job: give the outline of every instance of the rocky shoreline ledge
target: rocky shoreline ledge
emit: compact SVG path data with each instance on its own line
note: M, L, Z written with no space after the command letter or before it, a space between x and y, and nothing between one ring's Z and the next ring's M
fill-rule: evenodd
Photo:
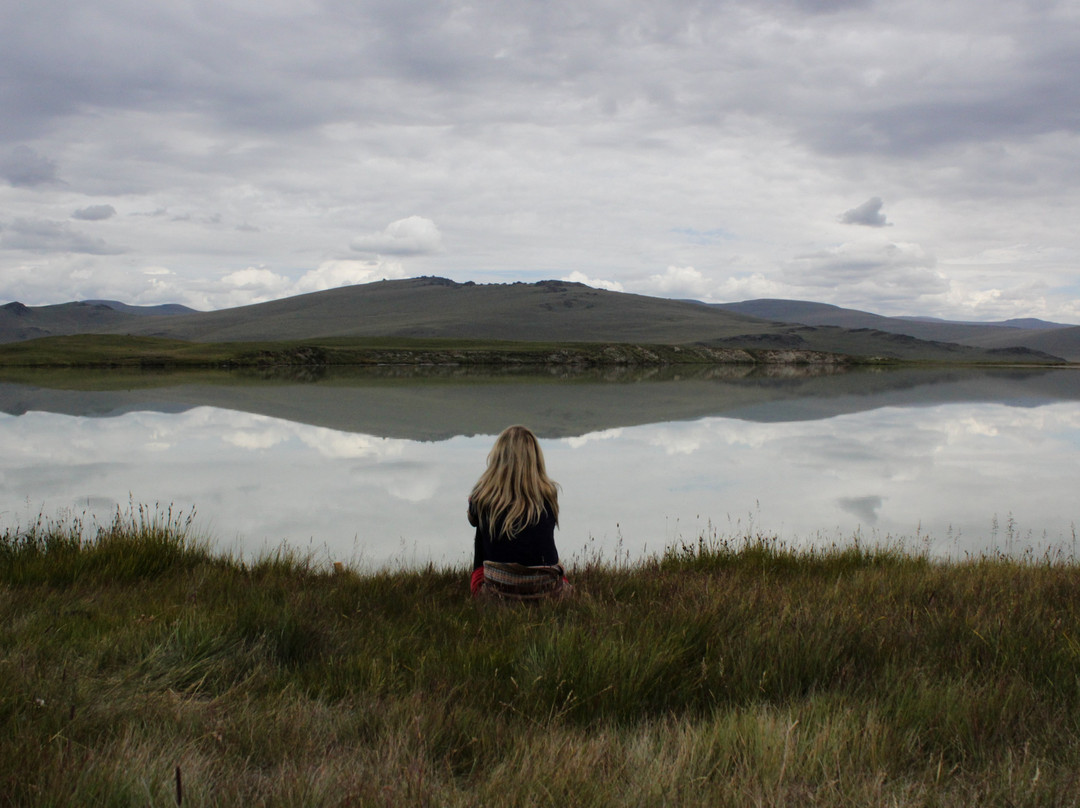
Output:
M844 366L888 363L895 360L879 357L862 357L807 350L775 349L746 349L698 345L694 346L601 344L585 346L509 350L489 349L340 349L311 346L298 346L278 350L266 349L228 361L228 366L310 366L352 364L359 365L504 366L541 365L588 367L617 366L658 366L684 364L793 365Z

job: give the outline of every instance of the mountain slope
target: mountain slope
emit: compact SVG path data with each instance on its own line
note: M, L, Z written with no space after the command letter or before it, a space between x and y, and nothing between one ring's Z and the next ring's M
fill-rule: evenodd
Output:
M0 306L0 343L21 341L42 337L96 332L107 328L121 326L132 319L132 315L118 311L106 304L82 303L69 303L37 307L29 307L17 302Z
M73 304L31 310L11 303L2 312L11 320L26 322L49 313L53 325L62 322L73 329L58 333L92 333L161 337L209 343L313 340L332 338L398 337L551 343L598 342L672 345L698 343L728 347L816 351L864 356L951 361L1049 361L1055 358L1005 345L970 347L940 340L928 341L874 327L849 328L781 323L698 303L599 290L581 284L558 281L481 285L428 277L356 285L226 310L153 316L126 314L103 305ZM884 318L867 315L875 325ZM26 330L12 339L28 339Z
M762 324L752 318L664 299L600 291L581 284L547 281L530 284L462 284L439 278L416 278L351 286L254 305L206 313L145 319L112 331L210 342L379 336L536 341L599 341L672 343L721 338L760 328Z
M195 309L179 304L143 305L131 305L111 300L87 300L81 302L92 305L103 305L120 313L141 316L173 315L199 313Z
M783 323L816 326L835 326L848 329L871 329L930 341L947 342L989 349L1023 347L1080 362L1080 327L1031 319L1012 320L998 323L981 323L959 322L917 317L887 317L862 311L813 302L776 299L761 299L735 303L711 304L714 308Z

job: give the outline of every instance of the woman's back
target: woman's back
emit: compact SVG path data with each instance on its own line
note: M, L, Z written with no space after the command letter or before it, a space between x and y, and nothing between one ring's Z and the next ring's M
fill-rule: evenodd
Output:
M501 432L488 456L487 468L474 486L469 498L468 521L475 527L472 587L474 594L483 588L485 562L536 568L554 567L560 563L553 532L558 524L558 507L557 486L547 475L542 451L534 434L524 426L512 426Z

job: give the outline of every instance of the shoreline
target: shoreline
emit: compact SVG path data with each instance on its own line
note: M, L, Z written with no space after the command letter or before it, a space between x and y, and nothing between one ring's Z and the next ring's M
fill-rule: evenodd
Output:
M960 367L1076 367L1080 365L1032 354L1029 359L1020 360L1031 352L1004 352L1000 358L951 360L858 355L783 347L692 344L679 345L612 343L529 343L407 338L335 339L254 343L198 343L160 338L81 335L72 337L52 337L0 345L0 368L173 369L263 369L277 367L315 368L348 366L487 367L557 366L581 368L626 367L662 367L688 365L779 366L832 368L925 366Z

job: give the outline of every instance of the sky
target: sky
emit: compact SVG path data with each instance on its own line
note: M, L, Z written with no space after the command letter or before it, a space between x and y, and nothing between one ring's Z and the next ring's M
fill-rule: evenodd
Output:
M1028 317L1080 324L1080 0L711 0L477 0L182 0L152 4L133 0L0 0L0 301L39 305L93 298L217 309L373 280L433 275L481 283L566 279L625 292L717 302L765 298L812 300L891 315L916 314L972 321Z

